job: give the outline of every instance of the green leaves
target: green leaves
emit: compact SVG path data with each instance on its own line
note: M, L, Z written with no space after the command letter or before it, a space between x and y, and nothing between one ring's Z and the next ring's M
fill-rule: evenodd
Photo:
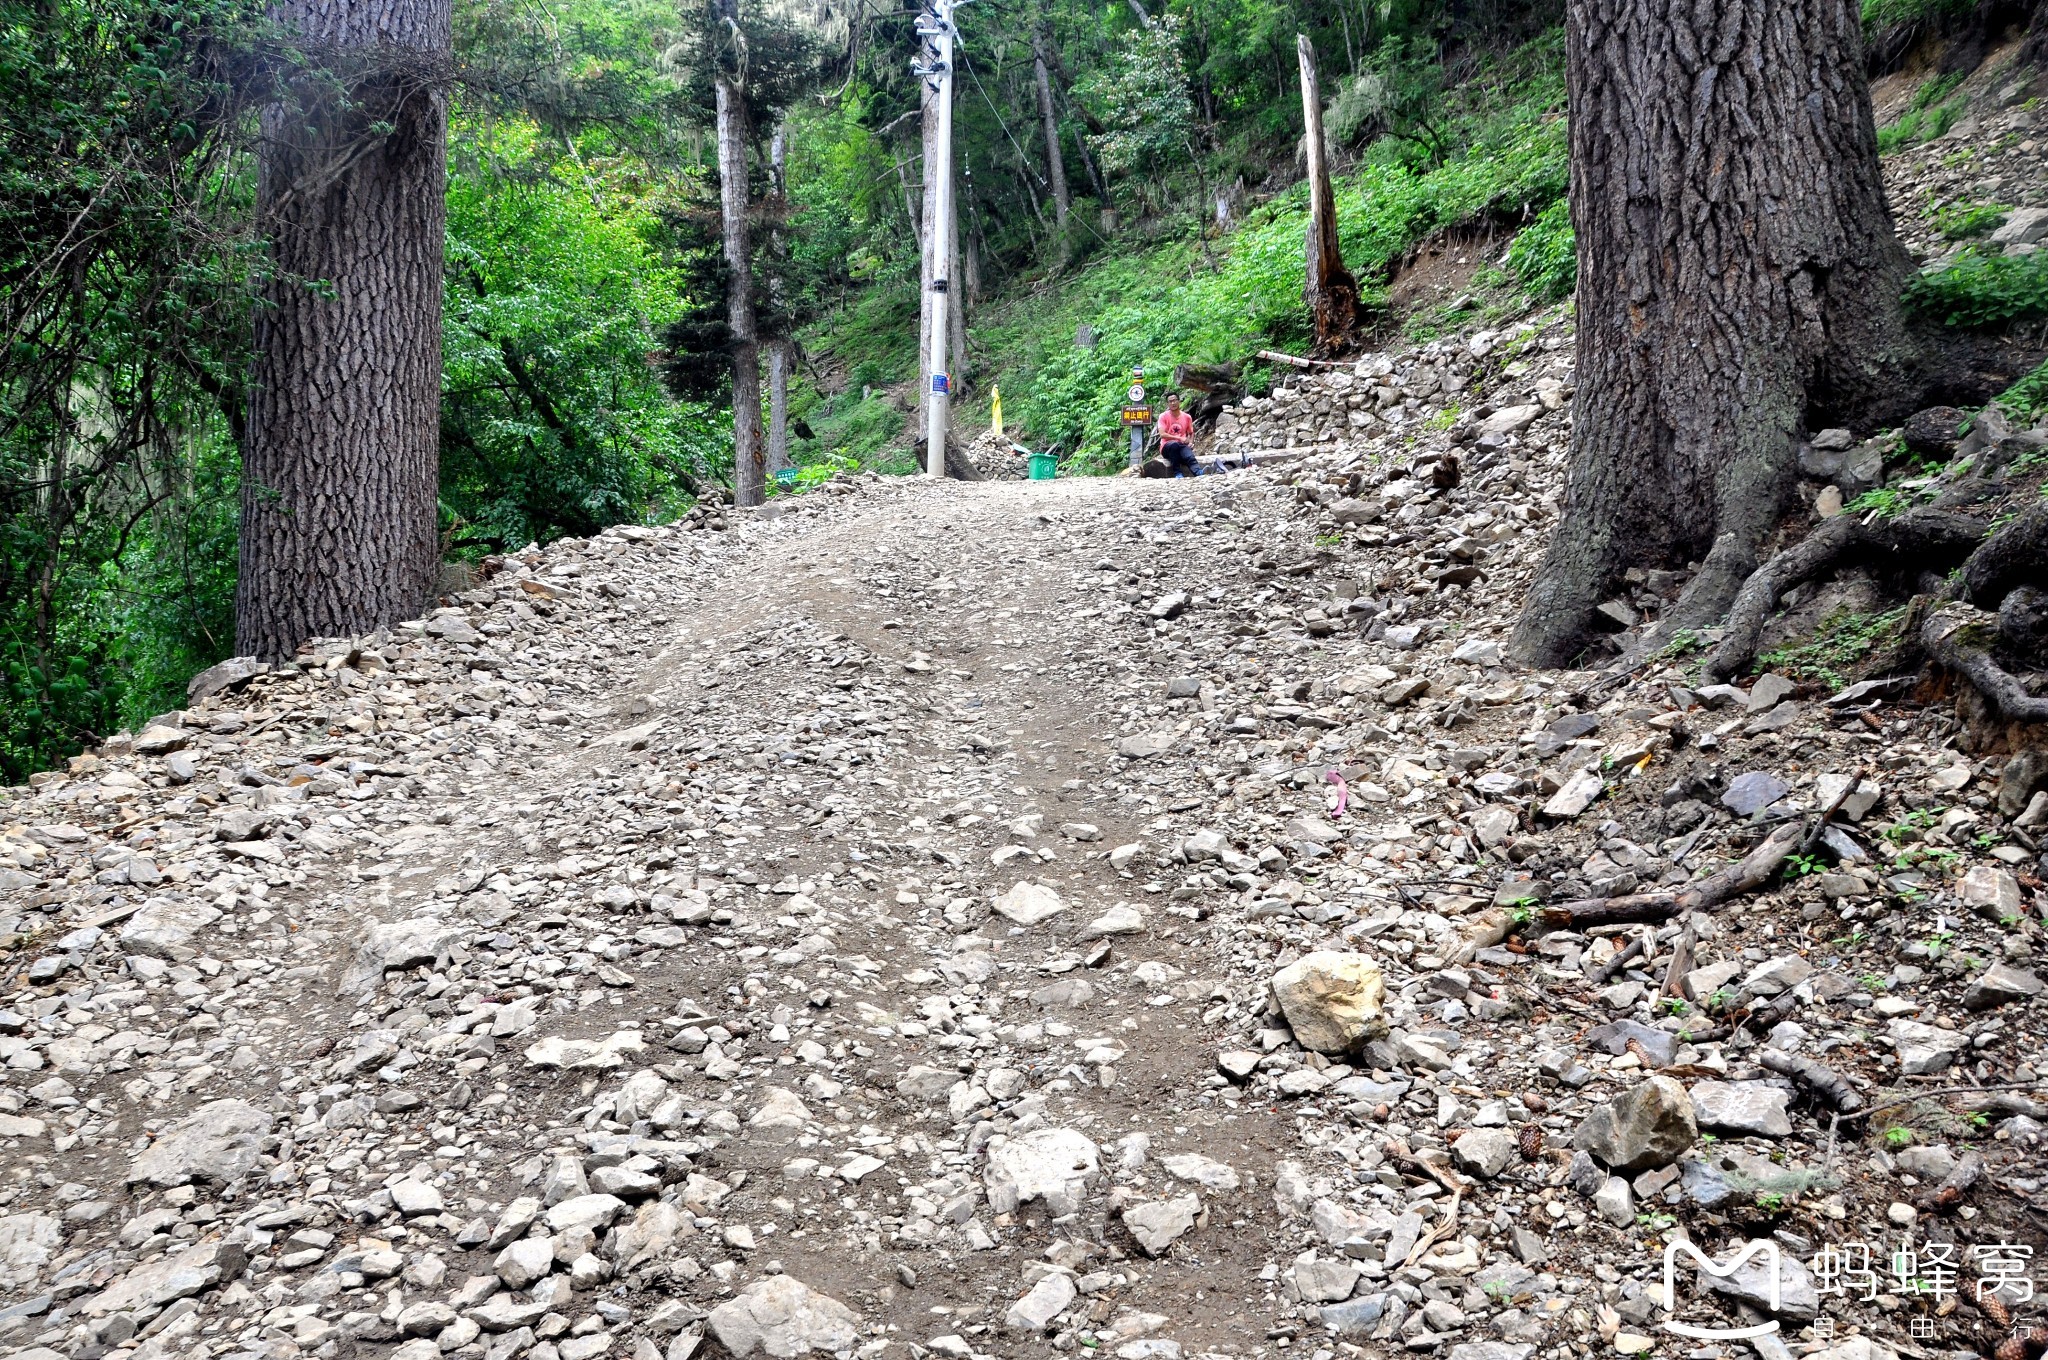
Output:
M1979 330L1997 330L2048 316L2048 252L2038 251L2022 256L2006 256L1985 248L1967 248L1953 263L1942 269L1920 275L1908 283L1903 295L1906 307L1918 316L1950 327Z

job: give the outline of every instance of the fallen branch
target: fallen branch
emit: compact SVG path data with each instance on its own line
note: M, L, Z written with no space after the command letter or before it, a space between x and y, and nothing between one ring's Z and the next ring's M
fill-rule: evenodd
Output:
M1766 1048L1756 1056L1756 1061L1764 1068L1790 1078L1798 1085L1818 1095L1837 1111L1844 1114L1856 1114L1866 1102L1845 1077L1817 1061Z
M2001 668L1989 653L1997 634L1997 617L1966 604L1950 602L1931 611L1920 626L1919 639L1931 660L1965 677L2007 722L2048 722L2048 699L2030 695L2015 677Z
M1547 925L1576 929L1599 924L1660 922L1698 910L1711 910L1732 898L1758 890L1768 883L1802 842L1805 830L1799 821L1782 824L1739 861L1673 892L1640 893L1607 899L1585 899L1542 908L1538 916Z
M1483 912L1468 923L1457 941L1445 952L1446 965L1453 966L1471 962L1479 950L1499 945L1511 934L1517 923L1514 913L1505 908L1495 907Z
M1648 942L1652 937L1652 933L1646 932L1636 936L1629 944L1606 963L1595 968L1588 978L1593 985L1602 985L1609 981L1632 961L1646 952Z
M1306 370L1322 368L1349 368L1355 366L1357 360L1320 360L1293 356L1270 350L1259 350L1256 356L1262 360Z
M1986 1165L1981 1153L1974 1149L1965 1153L1951 1172L1925 1201L1923 1207L1931 1212L1941 1213L1949 1211L1958 1206L1969 1191L1985 1175Z

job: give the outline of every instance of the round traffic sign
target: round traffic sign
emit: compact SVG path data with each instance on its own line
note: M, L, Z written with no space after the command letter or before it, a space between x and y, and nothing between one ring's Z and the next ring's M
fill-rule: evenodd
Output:
M1133 404L1139 404L1144 402L1147 394L1144 385L1134 382L1129 388L1127 393L1128 401Z

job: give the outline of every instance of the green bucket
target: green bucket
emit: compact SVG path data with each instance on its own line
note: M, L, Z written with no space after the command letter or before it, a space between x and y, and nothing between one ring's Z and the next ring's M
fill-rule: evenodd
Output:
M1028 480L1050 480L1055 479L1058 459L1054 453L1034 453L1029 456Z

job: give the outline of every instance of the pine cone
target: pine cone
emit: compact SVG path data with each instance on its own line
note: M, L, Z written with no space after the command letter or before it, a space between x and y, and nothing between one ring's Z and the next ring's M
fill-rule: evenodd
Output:
M1544 1145L1543 1130L1537 1123L1529 1122L1521 1127L1518 1137L1518 1144L1521 1155L1525 1160L1533 1163L1539 1158Z
M1541 1114L1547 1111L1549 1107L1547 1099L1537 1092L1527 1092L1520 1097L1524 1107L1533 1114Z
M1994 1293L1988 1292L1978 1293L1973 1290L1971 1296L1976 1303L1978 1308L1995 1328L2002 1331L2010 1331L2013 1324L2011 1311L2002 1298Z
M1631 1038L1626 1041L1625 1048L1627 1052L1634 1055L1645 1068L1654 1069L1657 1065L1646 1048L1638 1039Z
M2026 1343L2016 1335L2009 1335L1998 1343L1993 1352L1994 1360L2026 1360Z

